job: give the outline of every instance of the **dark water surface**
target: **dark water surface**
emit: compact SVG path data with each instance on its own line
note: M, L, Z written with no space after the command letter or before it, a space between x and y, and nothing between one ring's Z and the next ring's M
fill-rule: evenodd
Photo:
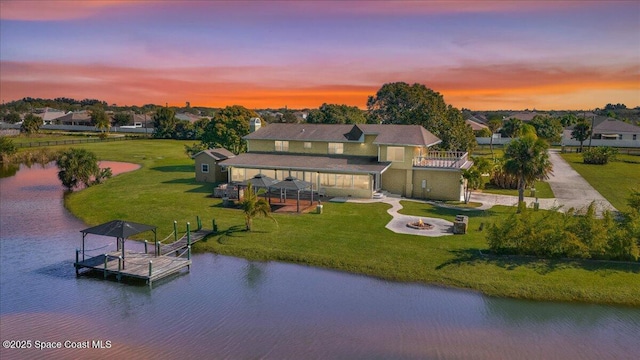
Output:
M393 283L360 276L289 264L251 262L241 259L210 254L194 255L192 271L160 283L152 289L87 277L76 278L73 266L74 252L81 242L80 230L87 227L64 209L62 198L63 190L56 177L56 169L36 167L19 169L16 176L0 179L0 340L32 340L31 350L0 349L1 359L66 358L247 359L310 359L432 358L523 359L638 359L640 352L640 310L596 305L546 303L490 298L472 292L419 285ZM84 342L102 340L104 348L44 350L33 349L36 341ZM91 243L109 244L113 239L96 237ZM130 240L126 246L141 248L140 244Z

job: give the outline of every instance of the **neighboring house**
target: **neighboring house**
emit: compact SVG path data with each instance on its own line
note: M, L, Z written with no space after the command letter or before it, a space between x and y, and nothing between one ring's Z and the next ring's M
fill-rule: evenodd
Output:
M228 170L229 182L239 182L250 179L259 173L280 180L290 176L312 183L313 190L325 195L361 198L371 198L376 191L383 190L407 197L444 200L460 200L463 196L462 170L472 165L467 153L431 151L431 147L442 141L420 125L335 124L281 124L275 123L257 130L244 137L247 142L248 152L220 162Z
M89 112L85 110L79 111L69 112L65 115L56 119L56 122L62 125L76 125L91 126L91 117Z
M544 113L538 113L538 112L534 110L535 111L521 111L513 112L509 113L506 117L506 119L515 118L520 120L524 122L528 122L532 120L536 115L544 115Z
M593 124L592 139L613 140L640 140L640 126L633 125L616 119L605 117L595 117Z
M215 149L209 149L200 152L191 157L195 160L195 165L196 181L203 182L209 182L213 183L220 182L226 182L228 178L226 171L218 163L224 160L235 157L233 153L223 148L217 148Z
M490 133L489 127L481 123L471 120L472 119L468 119L464 121L466 122L465 123L471 127L476 137L484 135L484 133L488 131Z
M42 118L43 120L43 124L46 125L51 125L56 123L59 118L65 115L65 112L63 111L50 108L46 107L48 108L37 109L36 113L34 113L34 115Z
M183 121L187 121L191 123L193 123L197 121L202 118L204 118L202 116L198 116L190 113L178 113L175 115L176 119Z

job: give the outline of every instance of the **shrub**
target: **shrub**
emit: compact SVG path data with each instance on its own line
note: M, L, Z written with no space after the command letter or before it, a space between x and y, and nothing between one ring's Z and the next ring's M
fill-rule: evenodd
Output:
M5 158L12 155L16 153L17 149L12 139L8 138L4 136L0 136L0 161L3 162Z
M583 152L583 162L586 164L606 164L610 161L614 161L618 152L616 148L606 147L597 147L588 149Z
M635 212L628 214L621 220L615 220L610 213L604 212L602 220L595 217L595 206L593 202L587 209L579 211L570 210L565 214L553 212L538 212L527 209L519 213L512 214L501 222L493 224L488 229L487 239L490 249L498 254L532 255L545 258L567 257L572 258L626 260L637 261L640 254L638 247L640 240L640 214Z

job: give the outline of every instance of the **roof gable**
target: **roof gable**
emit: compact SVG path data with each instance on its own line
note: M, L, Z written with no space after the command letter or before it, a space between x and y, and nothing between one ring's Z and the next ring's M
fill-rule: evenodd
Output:
M236 155L224 148L217 148L213 149L210 149L204 150L192 156L192 158L195 158L203 154L212 158L216 160L217 161L223 160L235 157Z

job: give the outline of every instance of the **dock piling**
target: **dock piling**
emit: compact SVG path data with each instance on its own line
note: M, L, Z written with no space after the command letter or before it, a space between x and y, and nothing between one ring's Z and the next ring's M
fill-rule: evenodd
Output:
M174 242L178 240L177 222L177 221L174 220Z
M149 260L149 278L151 278L152 274L153 261L151 260Z
M109 255L105 253L104 256L104 273L103 275L106 280L107 277L107 271L108 261L108 257Z
M187 246L189 247L191 243L190 240L191 233L190 230L190 224L191 223L187 222Z
M148 252L148 242L145 238L144 243L144 249L146 255Z

